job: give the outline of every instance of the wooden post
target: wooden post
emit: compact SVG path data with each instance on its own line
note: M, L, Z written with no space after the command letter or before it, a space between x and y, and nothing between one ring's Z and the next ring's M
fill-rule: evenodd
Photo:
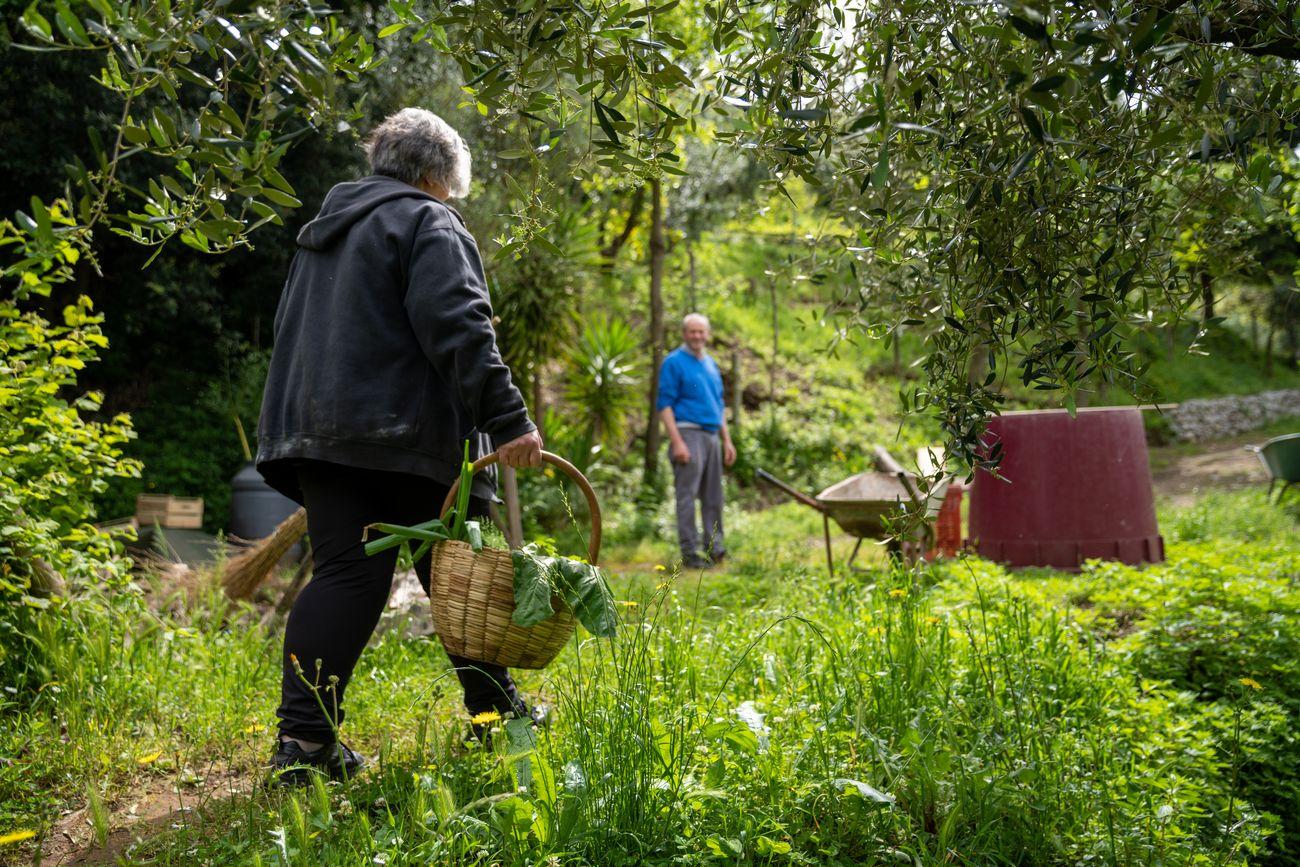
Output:
M659 369L663 354L664 333L662 288L666 245L664 231L663 198L660 179L650 181L652 201L651 231L649 245L650 285L649 312L649 340L651 355L647 401L647 423L645 441L643 484L648 488L654 488L657 481L659 454L661 440L659 416L657 410Z
M506 509L506 523L505 532L508 544L515 548L522 546L522 522L516 471L514 467L501 467L501 473Z

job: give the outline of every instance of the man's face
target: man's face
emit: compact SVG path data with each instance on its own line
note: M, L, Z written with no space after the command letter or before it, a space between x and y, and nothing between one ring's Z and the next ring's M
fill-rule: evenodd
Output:
M698 321L693 320L683 326L683 340L689 350L697 354L703 352L709 342L711 334L709 326Z

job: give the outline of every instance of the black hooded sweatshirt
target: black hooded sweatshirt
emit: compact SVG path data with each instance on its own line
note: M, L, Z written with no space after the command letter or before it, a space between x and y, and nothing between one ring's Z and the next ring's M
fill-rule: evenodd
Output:
M257 467L272 486L301 503L293 462L313 458L360 468L416 474L449 484L458 474L465 441L480 432L500 445L536 429L497 349L491 309L477 245L457 211L417 188L387 176L372 176L336 185L326 197L317 217L303 227L274 322L274 344L258 429ZM474 493L491 496L480 481Z

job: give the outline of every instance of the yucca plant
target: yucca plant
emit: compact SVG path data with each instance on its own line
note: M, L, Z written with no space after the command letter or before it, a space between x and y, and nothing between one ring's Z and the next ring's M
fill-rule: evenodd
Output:
M637 405L639 374L635 360L640 347L639 339L623 320L602 317L587 324L577 344L568 357L565 396L567 403L574 408L574 417L585 430L586 448L581 456L585 464L589 463L593 448L621 441L625 435L628 412Z

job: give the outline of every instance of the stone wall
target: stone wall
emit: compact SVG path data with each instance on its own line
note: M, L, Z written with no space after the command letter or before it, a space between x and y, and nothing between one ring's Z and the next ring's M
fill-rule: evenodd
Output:
M1257 429L1281 418L1300 415L1300 390L1290 389L1208 399L1187 400L1165 413L1165 418L1175 439L1186 442L1194 442L1235 435Z

